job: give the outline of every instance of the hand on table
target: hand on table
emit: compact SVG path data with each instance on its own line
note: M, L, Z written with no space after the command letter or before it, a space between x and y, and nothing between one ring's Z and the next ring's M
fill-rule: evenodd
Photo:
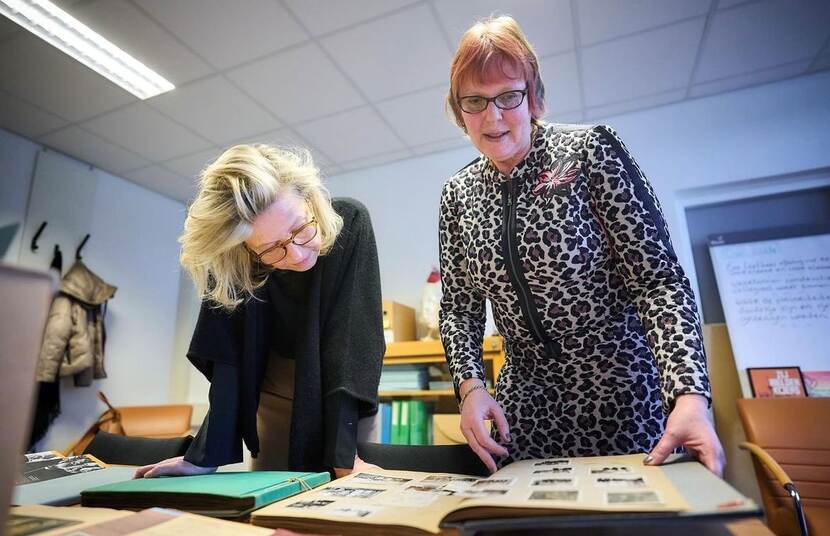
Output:
M337 479L348 475L352 473L367 472L382 469L376 465L365 462L355 454L354 464L352 468L334 468L335 476Z
M708 404L706 398L701 395L694 394L678 395L674 409L669 415L663 435L648 457L643 462L648 465L661 465L676 447L682 446L712 472L722 477L725 458L724 452L708 415Z
M493 455L507 455L507 449L495 441L490 435L484 424L485 420L493 420L502 442L510 442L509 427L502 408L489 393L480 380L476 379L469 379L462 382L459 392L462 400L460 428L469 445L482 461L491 473L495 472L497 468Z
M218 467L206 467L198 466L184 460L182 456L177 457L164 460L155 464L148 465L138 468L135 473L134 478L149 478L161 476L173 476L198 475L211 473L216 471Z

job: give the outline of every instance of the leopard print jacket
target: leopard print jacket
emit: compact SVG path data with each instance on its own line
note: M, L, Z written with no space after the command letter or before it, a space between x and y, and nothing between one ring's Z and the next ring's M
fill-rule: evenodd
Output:
M613 129L605 126L542 124L535 133L530 151L507 178L482 156L449 179L442 191L439 228L442 287L440 330L455 387L468 378L485 378L482 350L486 299L491 302L495 324L505 340L506 362L496 384L496 398L505 412L511 431L510 454L499 462L501 466L516 459L629 453L651 450L663 432L667 415L679 394L696 393L711 397L699 319L693 293L672 247L663 215L651 186Z

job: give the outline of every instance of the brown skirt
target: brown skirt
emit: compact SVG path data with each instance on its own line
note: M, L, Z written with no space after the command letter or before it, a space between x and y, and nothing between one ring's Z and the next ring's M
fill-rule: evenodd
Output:
M267 367L260 395L260 400L257 416L257 429L260 445L260 451L258 457L252 460L252 469L259 471L269 470L276 471L288 471L288 460L289 440L294 392L294 383L295 361L291 359L286 359L271 355Z

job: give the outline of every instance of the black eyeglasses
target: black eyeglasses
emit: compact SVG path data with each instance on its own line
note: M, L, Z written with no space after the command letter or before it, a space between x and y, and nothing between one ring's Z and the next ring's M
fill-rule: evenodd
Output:
M504 92L494 97L472 96L467 96L458 98L458 103L462 110L467 113L474 114L481 113L486 109L490 102L493 102L495 106L502 110L510 110L516 108L522 104L527 93L527 89L521 90L512 90Z
M312 217L312 219L293 232L289 238L283 241L276 243L260 253L255 252L246 245L249 252L261 265L272 266L283 260L287 255L287 245L292 244L299 246L304 246L313 240L317 234L317 223L316 218Z

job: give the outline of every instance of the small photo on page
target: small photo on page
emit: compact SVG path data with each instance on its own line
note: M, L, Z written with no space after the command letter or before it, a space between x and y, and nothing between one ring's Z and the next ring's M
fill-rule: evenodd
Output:
M396 477L371 473L359 473L350 479L352 480L370 482L378 484L401 484L412 481L408 478Z
M636 476L602 476L596 477L595 482L597 486L609 488L641 488L646 487L646 483L643 477L634 475Z
M645 491L611 491L607 492L607 502L609 505L620 504L658 504L662 502L656 492L649 490Z
M579 494L578 490L542 490L538 491L533 491L528 499L531 500L560 501L569 501L573 502L578 500Z
M287 505L288 508L309 509L319 509L324 507L334 502L334 500L318 499L313 500L308 500L298 501Z
M630 467L619 465L607 465L603 466L590 467L590 473L596 475L601 474L605 475L610 474L622 474L631 473L632 471Z
M573 473L573 467L567 466L569 467L552 467L533 470L533 474L569 474Z
M340 487L330 487L320 490L320 494L323 495L342 498L370 499L383 492L385 490L370 488L363 488L342 486Z
M533 463L533 467L558 466L569 466L572 462L568 459L558 458L556 459L549 459L537 461Z
M569 477L555 477L551 478L544 478L534 479L531 484L532 487L556 487L563 488L561 487L573 488L577 487L575 478Z

